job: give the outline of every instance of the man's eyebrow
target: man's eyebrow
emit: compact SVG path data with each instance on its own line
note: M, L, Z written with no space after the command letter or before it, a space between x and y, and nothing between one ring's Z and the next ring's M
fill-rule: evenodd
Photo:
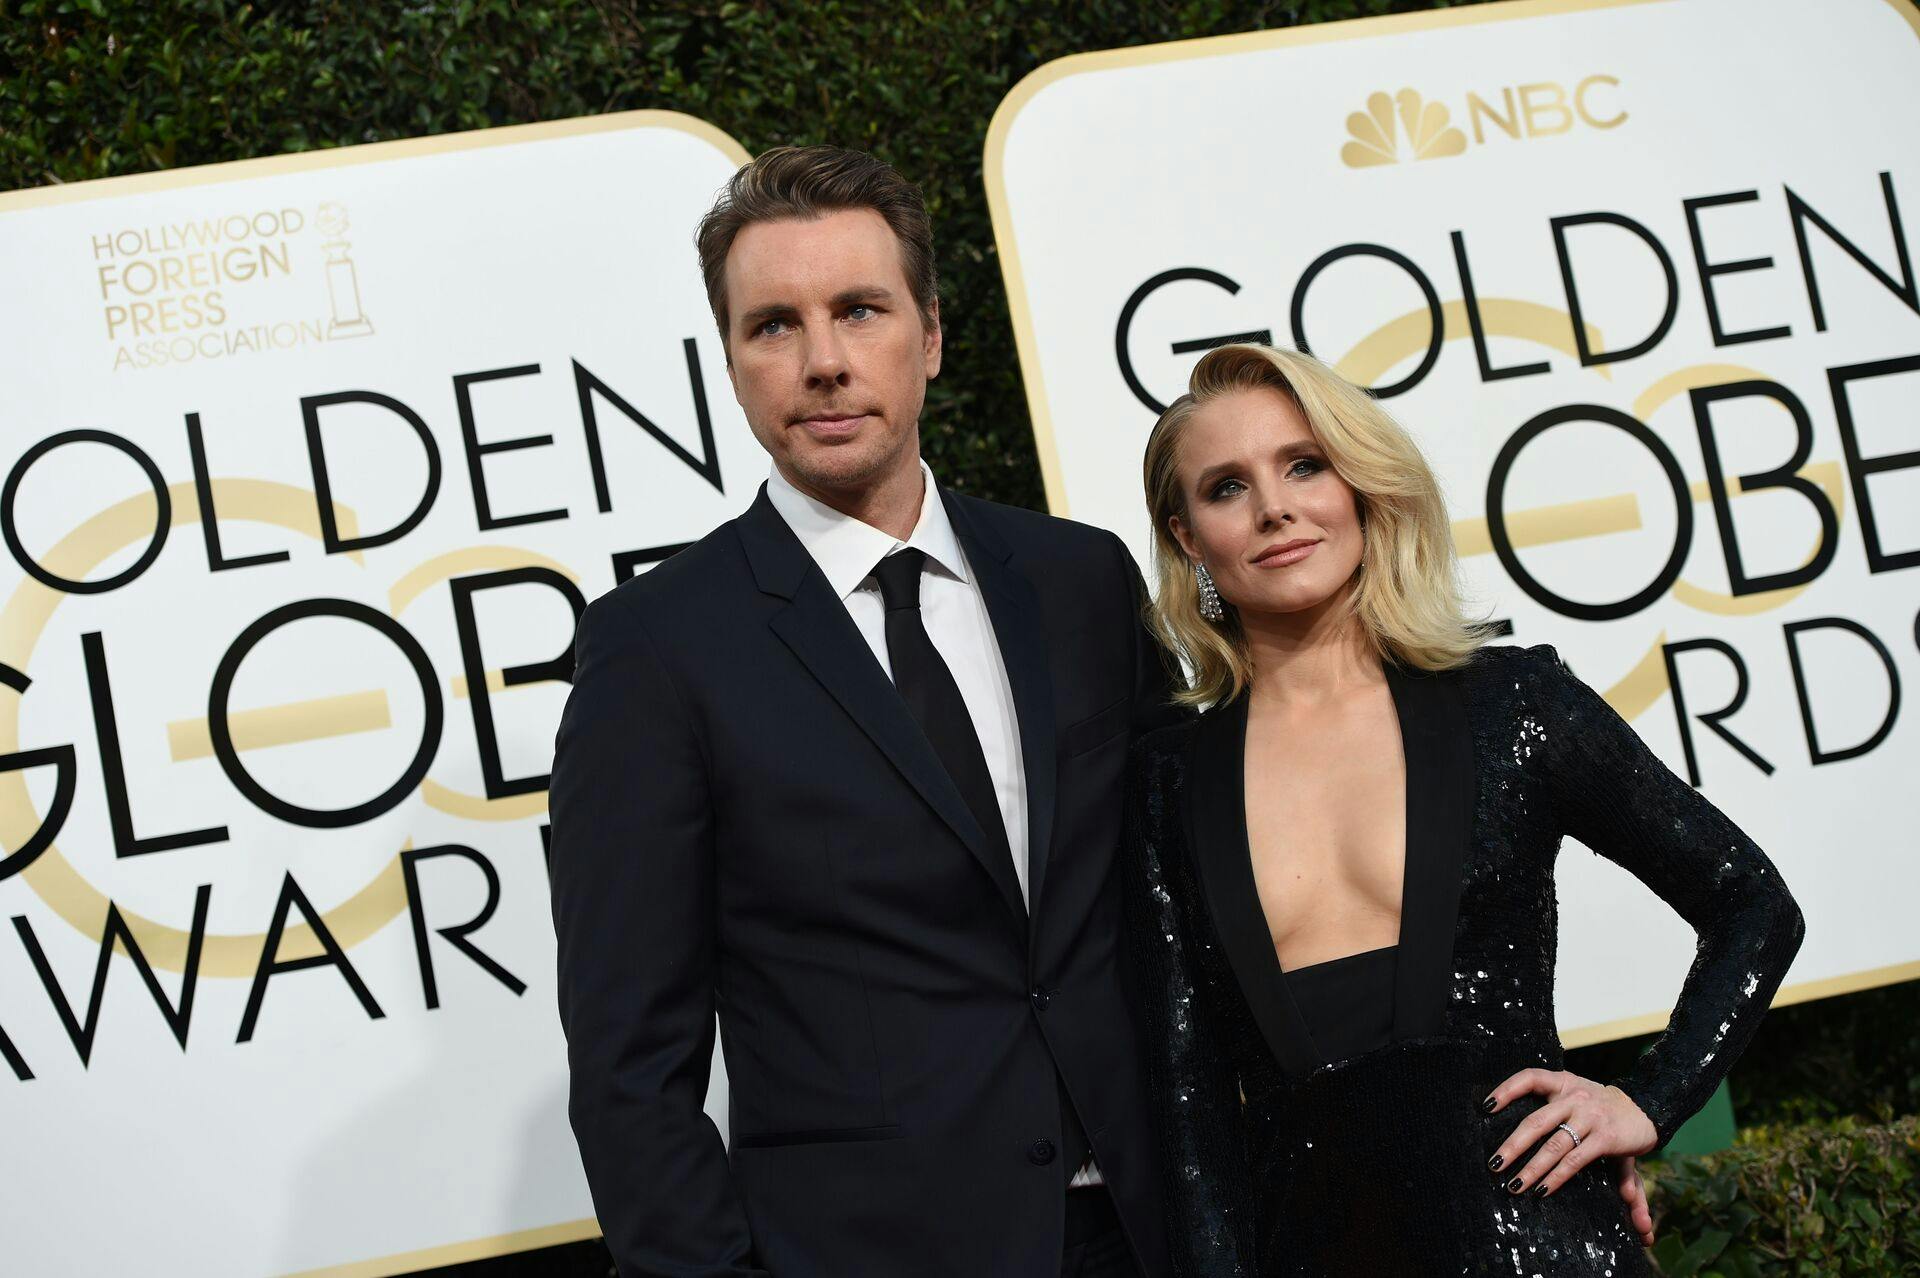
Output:
M833 298L834 306L847 306L867 302L891 302L895 295L886 286L876 285L858 285L842 291Z
M744 328L751 330L772 319L788 319L797 315L797 309L790 304L784 303L769 303L751 309L742 313L739 321Z

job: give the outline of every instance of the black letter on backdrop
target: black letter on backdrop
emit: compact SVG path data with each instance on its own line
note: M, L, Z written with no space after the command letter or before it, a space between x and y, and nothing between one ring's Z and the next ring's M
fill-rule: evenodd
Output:
M605 399L720 492L724 492L715 441L695 339L684 338L683 346L704 457L698 459L575 359L573 365L583 427L587 444L598 509L606 513L612 509L594 401L596 395Z
M1800 401L1781 384L1756 380L1691 389L1690 396L1732 593L1735 597L1803 584L1816 579L1829 566L1837 549L1838 517L1825 493L1812 481L1795 473L1808 461L1813 443L1812 421ZM1739 477L1739 492L1748 493L1775 487L1799 492L1814 506L1821 524L1821 542L1810 562L1799 568L1759 578L1746 576L1734 526L1727 486L1711 419L1711 405L1719 401L1750 396L1766 397L1784 405L1792 416L1796 432L1795 450L1787 461L1775 469Z
M200 519L210 572L290 560L290 553L284 550L267 552L233 559L225 558L222 551L215 500L212 490L200 415L196 412L186 414L185 420L197 501L200 511Z
M1117 363L1124 382L1139 401L1156 415L1164 412L1167 407L1148 392L1140 380L1130 355L1130 330L1138 309L1154 293L1167 284L1191 280L1212 284L1235 296L1242 286L1226 275L1206 268L1186 267L1164 271L1149 278L1130 295L1119 314L1115 334L1115 350ZM1173 343L1170 350L1176 355L1212 349L1218 346L1242 342L1271 344L1271 330L1252 331Z
M1699 650L1715 651L1725 656L1733 665L1737 678L1736 690L1731 700L1722 709L1693 715L1766 775L1773 774L1773 766L1724 726L1723 721L1737 713L1744 704L1749 690L1749 676L1744 662L1735 649L1720 639L1704 638L1662 645L1662 653L1687 767L1689 783L1697 788L1701 781L1677 659L1681 653Z
M445 710L428 654L401 624L389 616L357 601L321 598L301 601L275 608L248 626L231 644L216 669L209 691L208 726L213 751L232 784L259 809L285 821L310 828L340 828L370 820L388 811L414 790L430 765L441 737ZM293 621L316 616L329 616L361 622L390 639L412 666L423 695L424 722L420 744L405 772L390 788L365 803L346 809L317 809L301 807L271 794L248 773L233 742L229 714L231 688L243 659L270 633Z
M375 547L396 541L418 526L434 504L441 479L441 459L429 427L419 415L397 399L373 391L350 391L301 398L301 406L325 551L326 555ZM399 524L384 532L342 539L339 535L319 420L319 409L341 403L364 403L386 408L409 424L426 450L428 465L427 484L415 509Z
M166 541L171 526L171 496L160 470L145 452L126 439L102 430L78 429L59 433L37 442L17 461L0 490L0 534L20 568L42 584L68 594L94 594L108 592L136 580L157 559ZM120 573L100 581L77 581L56 576L31 558L20 539L15 521L18 490L29 468L43 455L65 444L78 442L100 443L116 448L131 458L146 475L156 503L154 528L147 547L135 562Z
M49 808L36 831L11 852L0 857L0 882L26 869L50 846L70 812L76 786L77 768L75 752L70 744L0 755L0 773L50 765L55 768L55 789ZM33 681L24 673L0 662L0 683L23 695Z
M1345 258L1355 256L1374 256L1398 266L1414 280L1424 297L1430 319L1430 337L1428 347L1419 365L1405 378L1388 386L1370 389L1377 399L1391 398L1412 389L1429 373L1439 357L1445 339L1444 314L1436 290L1431 282L1411 259L1389 247L1367 243L1356 243L1341 246L1324 253L1309 266L1296 284L1290 308L1290 322L1295 344L1303 353L1310 350L1304 334L1304 315L1306 295L1311 284L1324 269Z
M467 922L432 929L445 939L517 996L524 994L527 985L466 938L486 924L494 914L500 899L500 880L492 863L475 849L462 845L448 844L430 848L405 851L401 855L414 941L421 974L426 1005L430 1011L440 1006L437 982L428 941L428 927L419 886L417 866L419 862L447 855L459 856L479 866L488 886L486 900L479 913Z
M116 857L125 858L228 840L229 834L225 825L145 838L136 836L109 675L100 632L85 632L81 638Z
M9 1066L15 1074L18 1081L30 1081L35 1077L24 1058L19 1052L6 1032L4 1026L0 1026L0 1058L4 1058Z
M487 799L545 791L551 774L546 773L510 779L504 777L473 598L478 592L520 584L538 584L557 590L568 600L575 621L566 644L553 659L502 669L502 688L550 680L571 683L574 664L573 635L587 603L576 584L549 568L531 566L457 578L450 583L457 627Z
M88 1064L103 1005L103 997L116 942L123 946L183 1051L187 1040L210 901L211 884L203 884L197 889L178 1006L172 1005L135 937L114 903L109 902L84 1023L76 1016L26 916L15 916L13 924L85 1068Z
M1677 314L1678 298L1677 275L1673 261L1658 238L1642 224L1625 216L1606 211L1553 218L1550 223L1580 363L1583 367L1629 360L1651 351L1669 333ZM1667 289L1667 302L1661 321L1647 338L1631 348L1595 354L1590 350L1565 234L1566 228L1589 224L1605 224L1618 226L1633 233L1653 250L1663 270Z
M1549 364L1544 361L1496 369L1492 365L1476 290L1472 279L1463 233L1457 229L1450 234L1461 283L1463 299L1482 383L1549 372Z
M1511 578L1537 602L1565 616L1594 621L1611 620L1633 615L1661 597L1679 576L1691 544L1693 521L1690 491L1676 459L1655 434L1632 416L1606 406L1575 404L1546 411L1527 422L1503 445L1490 470L1485 506L1489 538L1498 557ZM1507 531L1504 508L1504 491L1511 468L1526 444L1555 425L1578 421L1590 421L1619 428L1637 441L1657 459L1667 475L1676 503L1676 526L1673 550L1659 574L1646 588L1631 597L1611 604L1582 604L1559 596L1539 583L1522 567Z
M253 1035L268 981L274 976L286 972L321 966L335 966L370 1018L379 1020L384 1014L330 931L289 872L285 878L262 949L261 959L252 984L236 1042L246 1043ZM323 952L302 958L279 960L278 952L290 909L297 907Z
M1783 628L1811 763L1816 766L1862 756L1878 747L1890 734L1899 713L1901 690L1897 669L1889 651L1876 635L1857 622L1846 618L1827 617L1810 619L1787 624ZM1799 634L1815 629L1838 629L1850 632L1865 640L1874 651L1885 670L1889 683L1889 703L1883 722L1867 740L1854 746L1834 751L1823 750L1819 745L1799 647Z
M455 376L453 380L478 525L480 531L566 518L568 513L564 508L506 516L494 516L491 511L483 465L483 457L489 453L552 445L552 434L491 441L483 444L479 442L470 386L477 382L519 377L539 374L538 363Z
M1701 284L1714 346L1724 346L1790 336L1790 327L1783 325L1771 328L1729 334L1723 328L1712 281L1715 276L1773 268L1773 258L1766 257L1719 263L1709 263L1699 219L1699 209L1758 200L1758 190L1750 190L1683 200L1696 267Z
M1831 240L1911 309L1920 315L1920 299L1889 172L1883 171L1879 175L1901 277L1897 282L1788 187L1784 187L1810 303L1817 331L1825 331L1828 327L1811 259L1805 223L1810 220Z
M1850 382L1875 377L1920 371L1920 355L1831 368L1828 373L1839 432L1855 503L1859 512L1870 574L1920 565L1920 547L1890 554L1883 552L1867 479L1874 474L1920 466L1920 449L1863 459L1847 387Z

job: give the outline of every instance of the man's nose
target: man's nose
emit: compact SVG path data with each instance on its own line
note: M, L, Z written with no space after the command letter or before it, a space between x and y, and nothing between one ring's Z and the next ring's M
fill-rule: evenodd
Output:
M809 387L819 388L847 384L849 372L845 351L836 326L829 324L823 328L811 325L807 331L805 355L805 375Z

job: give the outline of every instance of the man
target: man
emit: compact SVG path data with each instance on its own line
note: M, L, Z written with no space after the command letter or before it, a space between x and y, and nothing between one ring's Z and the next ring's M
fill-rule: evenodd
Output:
M1141 622L1138 572L1110 533L941 491L919 457L919 415L942 350L930 228L919 192L870 155L813 146L771 151L737 173L699 229L699 251L735 394L774 469L748 512L592 604L579 627L575 683L559 732L550 801L560 1000L572 1068L571 1115L599 1218L622 1274L1021 1278L1166 1272L1159 1175L1134 1018L1122 989L1116 865L1123 765L1131 739L1168 718L1168 667ZM716 1011L730 1086L730 1151L703 1112Z

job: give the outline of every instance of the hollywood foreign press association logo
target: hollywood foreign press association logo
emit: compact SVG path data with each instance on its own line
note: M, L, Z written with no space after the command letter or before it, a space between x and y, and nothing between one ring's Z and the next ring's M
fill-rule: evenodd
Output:
M1361 168L1456 156L1468 149L1465 133L1450 124L1450 112L1443 103L1425 101L1417 91L1404 87L1390 97L1384 90L1369 95L1366 111L1351 113L1346 120L1349 139L1341 148L1341 158L1349 168Z

